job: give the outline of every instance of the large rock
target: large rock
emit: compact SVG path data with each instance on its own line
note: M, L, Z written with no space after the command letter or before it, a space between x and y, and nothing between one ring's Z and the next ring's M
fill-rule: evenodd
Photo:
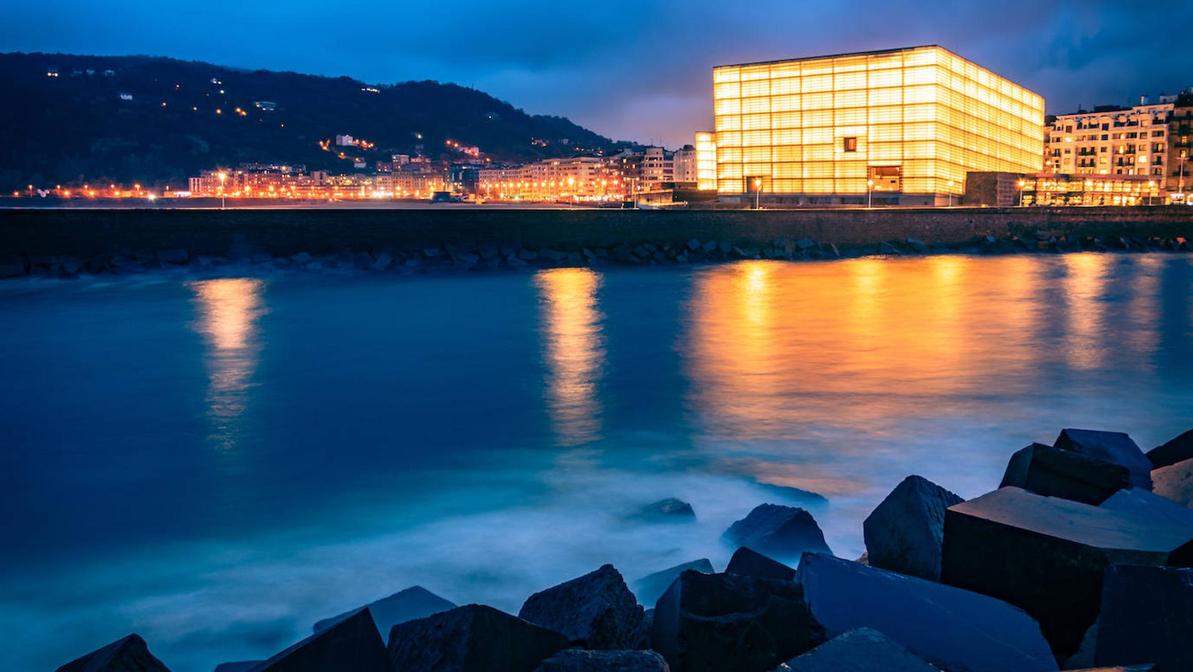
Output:
M1099 610L1103 570L1112 564L1184 565L1193 560L1193 529L1172 523L1165 517L1089 505L1058 498L1040 496L1018 488L1004 488L953 506L946 512L941 581L1001 599L1023 608L1038 620L1059 661L1067 659L1077 651L1083 634L1094 623Z
M659 598L682 572L692 570L707 574L714 574L715 570L709 559L702 559L680 564L648 575L635 581L633 586L633 590L639 602L644 605L654 605Z
M918 656L943 669L972 672L1056 670L1056 663L1037 623L1020 609L990 597L921 579L861 565L855 562L820 554L806 554L799 565L797 580L804 588L804 596L813 625L823 641L862 627L874 628Z
M565 635L570 645L590 649L626 649L635 647L638 643L643 615L643 610L617 570L609 563L592 572L532 595L525 602L518 615L522 619Z
M216 665L213 672L248 672L264 661L256 660L249 660L247 661L238 661L221 663Z
M421 586L413 586L348 612L316 622L312 627L316 633L344 620L363 608L368 609L382 637L386 636L394 625L451 609L457 605L432 593Z
M859 628L840 635L780 666L778 672L940 672L935 667L877 631L869 628Z
M1153 468L1165 467L1186 460L1193 459L1193 428L1165 443L1148 451L1146 455Z
M391 672L384 643L368 610L362 608L344 620L308 637L250 668L250 672L324 672L328 670L351 670L355 672Z
M735 547L746 546L779 560L798 561L800 554L808 551L831 553L822 532L811 514L803 508L771 504L762 504L753 509L746 517L733 523L723 535L723 539Z
M1181 569L1125 565L1116 565L1107 569L1103 585L1101 610L1098 622L1094 660L1096 665L1125 665L1154 662L1160 670L1193 670L1193 569Z
M638 512L636 517L644 520L656 522L690 522L695 520L694 510L690 503L674 498L667 498L644 506Z
M1056 448L1038 443L1034 443L1012 454L999 487L1018 487L1041 495L1059 497L1094 505L1099 504L1118 490L1131 487L1130 472L1125 466L1086 455L1075 451Z
M1101 504L1101 508L1138 516L1142 519L1165 521L1177 526L1183 525L1193 529L1193 510L1169 499L1149 491L1133 488L1117 492Z
M115 641L57 668L57 672L169 672L168 668L149 652L146 641L135 633Z
M663 656L653 651L617 650L594 650L566 649L547 659L537 668L537 672L668 672L668 667Z
M405 672L532 672L544 660L568 646L564 635L538 626L488 606L472 604L394 626L390 634L388 650L393 668Z
M794 569L743 546L737 549L731 558L725 571L727 573L781 581L792 581L796 575Z
M941 547L945 512L949 506L963 501L959 496L917 475L911 475L904 479L874 510L865 520L863 526L868 565L934 581L939 579Z
M1150 490L1152 486L1150 475L1151 463L1136 443L1126 433L1067 428L1062 430L1054 444L1055 448L1073 451L1096 459L1121 465L1128 469L1132 486Z
M689 570L682 573L658 601L653 617L652 638L653 648L664 656L672 671L766 672L813 645L801 587L796 582L774 581L732 574L705 574Z
M1153 470L1152 475L1155 493L1186 507L1193 507L1193 458Z

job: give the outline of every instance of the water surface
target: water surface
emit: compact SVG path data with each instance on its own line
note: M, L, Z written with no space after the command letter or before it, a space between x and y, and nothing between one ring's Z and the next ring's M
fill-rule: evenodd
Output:
M989 258L954 256L805 263L757 261L706 267L608 270L558 269L529 274L404 277L348 274L233 274L208 278L166 273L124 278L0 282L0 628L16 643L0 648L0 669L43 670L134 630L177 672L207 671L221 661L265 656L307 633L314 621L416 583L459 603L484 602L515 612L528 594L612 560L629 578L702 556L722 567L731 550L717 540L724 527L762 501L808 505L838 556L855 557L863 550L859 521L901 478L917 472L969 498L996 486L1009 453L1032 440L1050 441L1063 425L1125 430L1148 448L1193 425L1193 263L1184 256L1078 254ZM634 518L638 506L671 495L693 502L698 523L657 526ZM828 503L809 503L795 488L821 493Z

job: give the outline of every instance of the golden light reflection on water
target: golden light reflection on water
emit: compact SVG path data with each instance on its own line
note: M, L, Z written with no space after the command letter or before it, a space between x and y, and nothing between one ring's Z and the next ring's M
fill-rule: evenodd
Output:
M560 268L539 272L535 277L541 304L541 329L545 343L545 356L548 369L547 393L549 412L559 442L563 445L576 445L600 438L601 424L596 385L604 361L604 343L596 294L602 279L599 273L583 268Z
M1032 349L1040 303L1028 258L979 260L962 257L936 257L909 261L866 259L830 264L792 264L752 261L714 268L698 274L690 306L689 369L695 385L694 400L701 414L710 419L714 431L728 437L751 438L779 437L806 429L809 423L867 427L881 433L885 422L961 411L967 400L990 394L1012 394L1030 385L1036 357L1047 356ZM1087 329L1096 306L1082 300L1076 310L1083 316L1077 328Z
M257 320L264 311L261 294L264 283L259 279L236 278L207 280L191 283L199 314L194 328L205 337L209 347L206 361L209 379L207 396L209 417L212 423L213 440L225 451L234 448L238 438L238 420L244 411L252 376L258 364L260 346L257 337Z
M1070 366L1077 369L1095 369L1101 360L1106 344L1102 333L1104 314L1101 298L1105 290L1105 278L1112 258L1107 255L1083 254L1063 256L1066 274L1062 284L1066 303L1067 329L1067 345L1064 349Z

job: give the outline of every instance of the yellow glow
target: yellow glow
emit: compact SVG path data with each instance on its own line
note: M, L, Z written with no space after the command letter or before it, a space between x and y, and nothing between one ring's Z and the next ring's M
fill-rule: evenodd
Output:
M595 388L603 363L604 347L596 294L602 279L601 275L589 269L575 268L558 268L539 272L535 277L542 301L542 330L546 343L546 356L549 375L547 386L548 403L558 440L563 445L576 445L600 438L600 411Z
M695 137L696 161L697 165L697 188L701 190L712 191L717 189L716 140L715 133L707 132L696 132Z
M762 176L767 192L798 194L864 194L876 169L897 169L897 188L886 188L892 174L879 172L881 189L912 194L960 194L967 171L1039 172L1043 164L1043 98L938 46L877 53L717 67L713 74L718 190L723 193L743 193L744 179Z
M770 439L804 431L809 421L826 419L843 427L871 427L875 433L909 419L976 411L990 394L1016 394L1029 390L1038 364L1032 353L1034 323L1044 306L1031 271L1036 260L1013 257L991 260L944 256L912 261L863 259L833 264L787 264L765 261L748 261L701 271L696 277L688 318L689 359L685 364L694 382L691 394L699 413L710 420L712 435L739 440ZM953 398L947 407L926 404L926 399Z
M252 376L257 366L259 351L256 322L264 311L261 298L263 282L256 279L236 278L210 280L191 283L190 287L194 293L199 315L193 327L208 341L209 349L206 362L209 376L208 394L209 416L213 425L213 440L224 450L234 449L238 435L237 421L245 409Z

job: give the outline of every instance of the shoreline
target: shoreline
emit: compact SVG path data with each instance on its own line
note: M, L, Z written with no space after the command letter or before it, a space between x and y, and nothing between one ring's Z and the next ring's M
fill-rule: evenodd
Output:
M138 273L155 268L191 267L205 270L240 262L268 268L349 268L380 272L418 273L533 268L674 265L760 259L799 261L880 256L1047 254L1084 251L1189 253L1193 236L1193 208L1020 209L755 211L661 211L425 209L405 210L102 210L98 209L0 210L0 278Z

